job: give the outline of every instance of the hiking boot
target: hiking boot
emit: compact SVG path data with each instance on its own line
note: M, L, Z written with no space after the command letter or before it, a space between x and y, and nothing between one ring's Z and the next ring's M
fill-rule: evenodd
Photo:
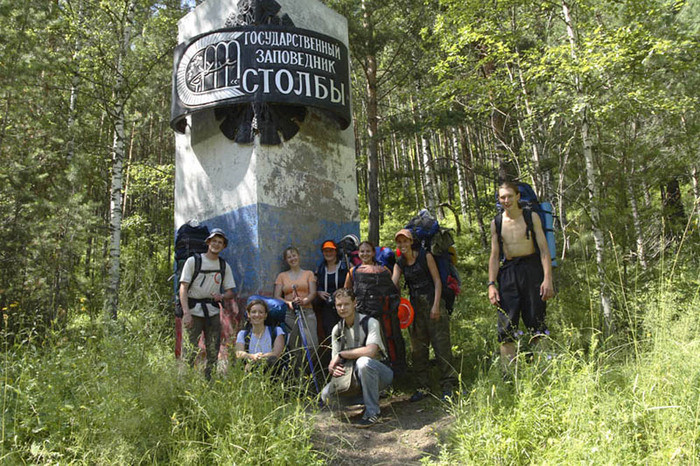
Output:
M428 396L429 392L425 389L419 388L421 389L417 389L414 393L409 399L410 402L416 402L420 401Z
M376 424L379 420L379 415L377 414L378 415L373 415L367 418L362 418L353 425L357 428L368 428Z

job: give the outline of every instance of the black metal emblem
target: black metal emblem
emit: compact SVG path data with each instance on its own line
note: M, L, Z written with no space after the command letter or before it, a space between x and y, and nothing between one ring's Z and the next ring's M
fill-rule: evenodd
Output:
M340 129L346 129L351 121L349 69L349 56L347 48L340 40L317 32L296 27L288 15L278 15L282 7L274 0L239 0L237 11L226 18L224 28L202 34L178 45L175 51L175 63L173 75L173 94L171 126L177 131L185 132L186 115L212 107L223 134L229 139L242 144L251 144L259 133L261 144L276 145L295 136L307 114L307 106L317 108L337 123Z

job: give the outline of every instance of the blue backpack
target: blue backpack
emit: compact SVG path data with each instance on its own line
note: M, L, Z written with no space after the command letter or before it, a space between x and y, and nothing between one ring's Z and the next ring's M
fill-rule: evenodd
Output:
M552 267L558 266L556 259L556 245L553 227L554 219L554 212L552 204L548 202L540 202L532 187L528 184L523 182L518 182L518 187L521 195L520 202L527 228L526 233L528 239L532 238L537 254L539 254L540 250L535 237L532 219L533 211L539 215L542 227L547 241L547 245L552 259ZM501 230L502 232L502 217L503 209L498 200L498 192L496 192L496 205L498 213L494 219L495 226L499 241L499 246L501 253L501 259L504 260Z
M387 247L377 246L375 249L375 260L377 263L386 267L391 271L393 271L393 268L396 262L395 254L393 250Z
M461 291L461 279L455 266L456 262L456 252L451 229L440 227L439 222L427 209L423 209L412 219L408 223L405 227L411 231L415 241L419 242L421 250L418 256L421 267L429 274L425 252L429 251L433 256L439 272L442 284L442 298L449 313L453 311L456 297Z
M282 327L284 330L286 326L285 321L286 313L288 309L287 303L283 300L276 298L267 297L260 295L251 295L246 302L247 305L252 301L257 299L265 302L268 308L268 315L265 321L265 326L278 327Z
M273 344L277 336L277 328L281 327L285 333L285 347L290 333L289 328L285 322L285 318L288 307L285 301L280 299L262 296L263 295L252 295L247 299L247 304L256 299L264 301L267 305L268 309L268 315L264 323L268 330ZM248 322L244 330L245 351L248 351L250 342L250 335L252 328Z

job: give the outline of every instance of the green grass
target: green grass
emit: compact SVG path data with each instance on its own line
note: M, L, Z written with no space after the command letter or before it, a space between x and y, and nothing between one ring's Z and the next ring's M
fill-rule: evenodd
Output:
M441 459L443 464L464 463L487 464L582 464L691 464L699 461L700 431L698 423L700 415L700 344L667 340L653 344L636 360L620 347L606 351L595 350L589 356L580 351L566 350L550 359L545 355L537 355L532 363L519 362L518 371L513 380L506 383L501 380L501 371L497 364L485 371L472 386L470 392L453 406L456 421L445 445Z
M236 365L227 374L208 384L200 374L175 362L166 341L150 338L137 318L118 325L102 328L82 321L40 348L28 343L17 347L5 348L2 373L3 385L3 407L1 457L3 464L303 464L319 463L310 446L310 427L307 417L307 397L283 397L283 387L275 386L262 374L246 374Z
M640 276L629 274L634 281L626 280L620 272L610 284L613 293L616 333L605 340L597 329L601 327L596 295L590 274L595 273L595 266L579 258L570 259L565 269L557 271L560 287L558 297L547 306L551 337L543 351L535 352L533 362L520 355L513 378L504 382L502 369L495 353L495 317L479 287L479 278L468 277L467 295L460 300L459 319L452 324L455 343L467 362L462 373L464 393L451 407L455 421L444 441L438 464L700 464L700 312L700 282L694 256L686 256L685 263L660 264ZM475 269L474 274L481 278L483 272Z

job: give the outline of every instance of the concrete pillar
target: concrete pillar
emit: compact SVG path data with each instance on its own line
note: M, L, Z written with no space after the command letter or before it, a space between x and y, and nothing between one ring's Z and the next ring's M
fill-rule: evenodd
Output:
M232 267L239 295L246 296L255 293L271 294L275 277L283 269L282 252L289 244L298 247L302 256L302 267L314 270L321 257L319 247L325 239L338 240L346 234L359 234L359 218L353 129L351 124L345 129L326 110L306 105L307 112L297 134L278 145L262 145L258 134L251 144L240 144L227 138L219 128L221 123L212 107L190 112L180 120L184 134L176 133L175 229L193 219L212 227L222 228L229 236L229 245L222 255ZM315 0L277 0L281 8L278 15L289 15L295 26L331 37L348 46L346 19ZM179 21L179 43L190 41L200 35L225 27L227 18L234 16L245 2L230 0L208 0Z

